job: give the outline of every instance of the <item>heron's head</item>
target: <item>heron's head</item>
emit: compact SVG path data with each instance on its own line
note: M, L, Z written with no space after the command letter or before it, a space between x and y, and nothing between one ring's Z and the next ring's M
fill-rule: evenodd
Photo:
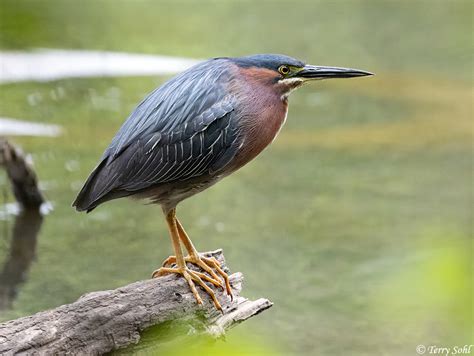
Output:
M231 60L240 67L243 75L250 77L257 77L263 83L274 87L279 93L285 97L292 91L308 81L336 78L349 78L374 75L366 71L355 69L339 67L308 65L299 60L284 55L274 54L258 54L258 55L234 58Z

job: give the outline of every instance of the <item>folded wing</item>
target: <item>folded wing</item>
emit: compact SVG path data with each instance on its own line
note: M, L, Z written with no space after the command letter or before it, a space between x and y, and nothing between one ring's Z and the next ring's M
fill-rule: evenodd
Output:
M183 74L175 78L149 95L135 110L121 128L104 154L102 160L90 176L73 204L77 210L91 210L104 201L134 194L136 192L159 184L184 180L221 170L230 162L235 155L239 146L239 134L234 112L235 106L233 97L225 94L219 76L228 75L224 66L211 76L205 62L192 70L190 75Z

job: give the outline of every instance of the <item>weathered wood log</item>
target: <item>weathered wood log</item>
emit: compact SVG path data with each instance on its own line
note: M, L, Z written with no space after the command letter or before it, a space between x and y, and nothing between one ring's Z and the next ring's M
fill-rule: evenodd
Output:
M243 277L241 273L235 273L229 277L234 295L233 301L221 290L214 289L223 309L223 313L216 310L207 294L199 288L205 304L201 306L197 304L185 280L175 275L168 275L157 279L140 281L117 289L86 294L73 303L25 317L0 324L0 354L67 354L95 355L117 350L139 342L144 332L164 324L168 328L180 330L179 337L184 337L188 334L204 334L216 338L222 336L226 330L272 306L271 302L263 298L253 301L240 296ZM219 260L226 271L225 261L221 250L204 254ZM153 343L160 343L159 332L158 336L146 342Z
M4 166L11 183L16 200L26 209L38 209L44 201L44 199L38 187L36 174L29 163L27 161L21 150L15 147L4 138L0 137L0 166Z

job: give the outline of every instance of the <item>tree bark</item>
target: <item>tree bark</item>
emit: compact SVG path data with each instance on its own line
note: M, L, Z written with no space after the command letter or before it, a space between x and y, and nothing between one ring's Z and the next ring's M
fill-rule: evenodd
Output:
M213 288L223 308L223 314L216 310L210 299L202 289L198 288L204 302L202 306L197 304L185 280L177 275L168 275L160 278L141 281L113 290L95 292L84 295L75 302L50 310L0 324L0 354L79 354L96 355L120 349L139 342L144 332L157 327L164 326L168 329L179 330L179 338L190 334L197 335L203 334L216 338L222 336L226 330L272 306L271 302L263 298L253 301L240 296L243 277L241 273L235 273L229 276L234 295L233 302L222 290ZM224 257L221 250L204 254L218 259L226 270ZM153 344L160 343L160 332L157 336L145 342Z
M36 174L29 163L27 161L21 150L15 147L4 138L0 137L0 166L4 166L12 185L14 195L19 204L21 204L24 209L38 209L44 201L44 199L38 187Z

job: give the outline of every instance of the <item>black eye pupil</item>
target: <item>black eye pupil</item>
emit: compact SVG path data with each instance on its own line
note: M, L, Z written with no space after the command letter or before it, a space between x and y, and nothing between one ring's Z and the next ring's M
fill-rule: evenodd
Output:
M287 74L289 72L289 68L285 66L283 66L281 67L281 71L283 74Z

